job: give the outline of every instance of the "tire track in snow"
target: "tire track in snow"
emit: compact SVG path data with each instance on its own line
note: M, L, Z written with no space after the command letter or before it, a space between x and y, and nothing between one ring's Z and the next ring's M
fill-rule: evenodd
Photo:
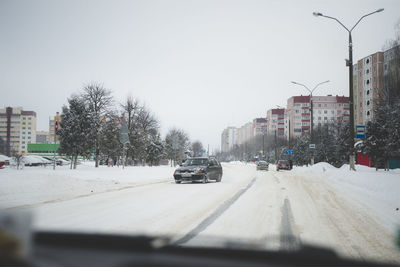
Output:
M293 250L299 247L300 240L297 238L293 231L292 226L294 223L294 219L289 199L285 197L284 203L281 209L282 213L281 223L280 238L280 248L284 250Z
M196 236L203 231L225 212L227 210L254 184L257 178L256 177L251 180L251 181L246 187L239 190L234 196L227 200L216 209L215 211L202 221L193 229L184 236L174 242L172 242L176 245L180 245L183 244L187 242Z
M139 184L130 185L117 188L109 189L103 191L97 192L92 192L87 194L83 194L59 199L48 200L32 204L16 206L3 209L4 210L23 209L36 207L42 205L55 203L72 200L81 198L90 197L96 195L115 192L129 189L141 187L148 186L165 183L171 183L171 179L169 178L167 179L162 179L164 180L149 183Z

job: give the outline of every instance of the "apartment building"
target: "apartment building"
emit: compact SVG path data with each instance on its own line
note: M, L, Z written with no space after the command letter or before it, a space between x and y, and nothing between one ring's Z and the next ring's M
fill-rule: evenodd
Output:
M238 135L238 128L234 127L229 127L225 129L224 129L221 135L221 151L224 152L228 152L236 145L238 145L238 140L239 142Z
M238 145L243 144L252 140L254 135L253 134L253 124L252 122L248 122L240 127L239 129L238 127Z
M58 128L60 129L61 116L60 116L59 112L56 112L56 115L52 117L49 118L49 143L54 143L55 129L55 121L58 121ZM59 136L57 136L56 139L56 143L59 143Z
M49 142L49 132L45 131L36 131L36 144L48 144Z
M313 118L314 128L325 123L337 121L349 122L349 97L328 95L326 96L313 96ZM290 123L290 128L289 130L290 138L295 138L302 135L309 135L311 127L310 96L293 96L287 100L287 117Z
M0 110L0 136L6 143L6 153L9 157L12 153L16 153L27 154L27 145L36 142L36 113L33 111L24 111L22 107L7 107Z
M274 135L276 131L277 136L282 138L286 138L288 133L288 121L286 117L286 109L282 108L276 108L274 109L269 109L267 112L267 119L266 131L268 135Z
M354 112L354 119L355 125L364 125L374 117L374 109L376 108L378 97L383 96L384 82L384 53L387 53L386 59L389 60L389 52L378 52L361 59L353 66L353 84L354 106L353 104Z
M267 119L265 118L255 118L253 121L253 135L254 137L260 135L266 134L267 128Z

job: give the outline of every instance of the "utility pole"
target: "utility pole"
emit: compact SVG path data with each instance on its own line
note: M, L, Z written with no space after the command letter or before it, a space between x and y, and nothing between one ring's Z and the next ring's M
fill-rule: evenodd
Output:
M350 30L341 22L337 18L329 16L324 15L319 12L313 12L313 16L319 17L319 16L334 20L340 24L349 34L349 45L348 43L349 51L349 58L346 62L346 66L349 67L349 107L350 111L349 132L350 130L349 155L350 153L349 160L350 169L355 171L354 146L354 115L353 82L353 70L352 39L352 34L351 36L352 31L359 23L362 19L373 14L383 11L385 9L381 8L380 9L362 16Z

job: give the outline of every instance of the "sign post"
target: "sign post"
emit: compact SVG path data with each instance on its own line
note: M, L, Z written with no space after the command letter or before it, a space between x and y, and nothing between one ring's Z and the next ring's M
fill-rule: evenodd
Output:
M287 150L285 151L286 155L293 155L294 153L294 151L292 150Z
M365 132L366 134L366 129L365 125L356 125L356 138L363 139L367 138L366 137Z
M58 120L55 120L54 137L54 149L53 164L53 170L55 170L56 164L56 136L58 129Z

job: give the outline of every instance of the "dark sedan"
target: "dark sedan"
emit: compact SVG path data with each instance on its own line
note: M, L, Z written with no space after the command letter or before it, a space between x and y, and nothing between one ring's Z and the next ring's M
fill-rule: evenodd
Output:
M183 181L199 182L206 183L211 180L215 180L216 182L220 182L222 178L222 173L223 175L221 164L216 159L212 158L190 158L185 161L182 166L175 170L174 174L174 178L176 183L180 183Z

